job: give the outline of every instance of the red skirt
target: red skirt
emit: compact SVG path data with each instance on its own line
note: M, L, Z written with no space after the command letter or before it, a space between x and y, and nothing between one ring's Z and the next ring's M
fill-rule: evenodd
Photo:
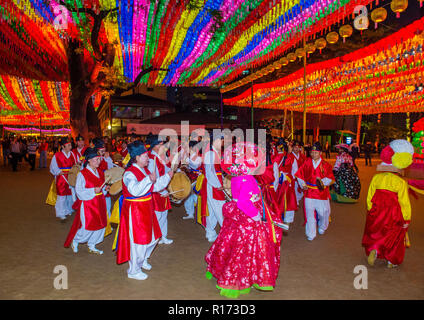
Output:
M277 196L279 207L279 211L283 213L286 211L297 211L298 207L297 202L295 191L295 184L293 180L291 184L288 181L284 181L283 183L278 186L277 192Z
M405 236L408 229L402 227L406 223L403 217L396 193L386 190L379 189L375 193L372 199L372 206L367 215L365 229L363 237L362 244L365 249L367 257L372 250L377 250L377 258L389 260L392 264L400 265L403 261L405 252Z
M280 247L282 234L281 229L276 231L277 243L274 243L266 223L261 221L257 222L245 215L242 211L238 209L235 202L229 202L224 205L223 210L224 221L218 237L209 250L205 258L207 265L207 269L217 280L218 286L225 289L242 290L248 288L256 284L262 287L274 287L279 270L280 262Z

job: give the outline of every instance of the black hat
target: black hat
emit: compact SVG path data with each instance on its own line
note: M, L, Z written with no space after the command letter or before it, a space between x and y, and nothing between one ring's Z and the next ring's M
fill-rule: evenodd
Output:
M86 161L87 161L96 157L99 156L97 151L96 148L87 148L84 153L84 157Z
M303 142L295 140L293 140L293 146L297 146L295 145L302 147L303 146Z
M84 136L83 138L80 134L76 137L75 141L84 141Z
M135 158L135 157L143 154L148 151L145 146L141 141L137 140L129 144L127 148L131 158Z
M312 146L311 151L322 151L322 147L320 143L319 142L315 142Z
M94 146L97 150L100 149L105 148L104 141L100 138L94 138L92 141L92 142Z
M158 135L149 135L146 139L146 146L145 146L149 151L153 149L156 145L163 143L163 141L159 140L159 139Z
M68 143L70 143L70 139L69 141L68 137L64 137L60 139L59 144L62 146Z
M197 145L198 144L200 143L197 141L189 141L189 148L191 148Z

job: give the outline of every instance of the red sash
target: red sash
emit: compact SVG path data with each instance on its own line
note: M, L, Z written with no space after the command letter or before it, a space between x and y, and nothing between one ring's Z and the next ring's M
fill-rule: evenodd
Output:
M221 160L218 153L214 150L213 151L215 156L214 161L214 168L218 179L221 184L222 187L223 185L223 181L221 167ZM218 190L217 188L212 187L213 191L213 199L217 200L224 201L226 200L224 192L222 190Z

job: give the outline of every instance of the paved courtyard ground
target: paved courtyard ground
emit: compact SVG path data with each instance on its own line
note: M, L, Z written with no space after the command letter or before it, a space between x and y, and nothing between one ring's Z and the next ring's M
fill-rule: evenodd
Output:
M106 252L103 256L89 255L86 245L80 245L80 253L74 254L71 249L64 249L63 244L73 219L61 224L55 217L54 208L44 203L52 178L47 168L30 172L27 164L22 164L16 174L6 167L0 168L0 299L223 299L215 288L216 280L206 280L204 256L211 245L206 241L204 229L190 220L183 220L184 207L174 208L169 214L169 238L175 239L172 245L159 245L154 251L150 260L152 268L146 281L129 280L126 275L127 264L116 265L115 254L111 250L113 236L109 236L98 247ZM368 290L356 290L353 285L355 276L354 269L357 265L367 265L361 242L365 220L365 200L370 179L375 172L375 167L365 167L363 159L358 159L362 187L360 201L355 204L342 204L332 203L332 221L326 234L318 237L312 242L307 241L304 235L302 210L297 213L292 228L283 238L280 269L275 291L267 293L254 290L242 299L424 299L424 197L417 200L411 197L412 209L412 220L409 233L412 246L407 250L404 262L398 269L387 269L385 263L379 262L373 267L368 267ZM58 265L65 265L69 273L68 290L56 290L53 285L56 275L53 268Z

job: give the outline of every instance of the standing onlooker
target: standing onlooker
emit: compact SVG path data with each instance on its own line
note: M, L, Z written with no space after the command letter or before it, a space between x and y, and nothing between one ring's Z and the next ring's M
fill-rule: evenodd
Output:
M14 137L14 138L10 146L10 149L12 158L11 160L12 164L12 168L14 172L16 172L19 159L21 155L21 149L20 144L18 141L17 137Z
M30 171L31 170L32 172L35 168L36 157L36 153L38 148L38 143L37 143L35 138L31 138L30 142L27 146L28 157L28 161L31 167Z
M358 172L358 167L356 165L355 161L358 157L359 159L360 151L358 144L357 146L356 140L353 140L353 141L350 147L351 149L351 154L353 162L353 166L354 166L357 172Z
M54 137L53 144L53 149L52 147L53 151L53 154L56 154L58 151L59 147L59 143L57 139L55 138Z
M326 142L325 149L325 153L326 159L329 159L331 155L330 154L330 148L331 148L328 139Z
M369 161L369 165L372 166L371 159L371 155L373 151L373 146L370 141L367 141L366 145L364 147L364 153L365 163L367 167Z
M41 141L38 148L38 151L40 155L39 162L39 168L47 168L47 157L48 147L49 147L47 142L45 139L41 139Z
M3 158L3 162L4 166L8 165L10 162L9 158L10 150L10 139L8 138L4 138L2 142L2 148Z

